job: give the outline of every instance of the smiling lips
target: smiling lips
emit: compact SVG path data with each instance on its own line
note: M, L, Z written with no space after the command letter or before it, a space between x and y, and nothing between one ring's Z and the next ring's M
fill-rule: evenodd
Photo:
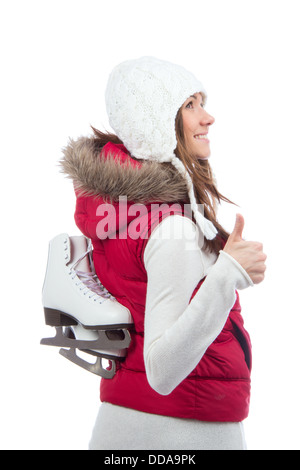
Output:
M195 139L200 140L204 140L208 142L209 142L208 138L207 137L207 133L205 134L199 134L194 136Z

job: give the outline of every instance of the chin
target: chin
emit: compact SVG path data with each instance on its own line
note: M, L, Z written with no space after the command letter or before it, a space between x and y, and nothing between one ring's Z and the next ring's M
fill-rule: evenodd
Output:
M208 160L210 157L211 153L209 148L199 149L199 147L196 151L196 148L193 153L194 153L196 159L201 160Z
M199 147L197 148L190 148L190 152L195 160L200 160L204 161L209 159L211 154L211 152L209 148L205 148L199 149Z

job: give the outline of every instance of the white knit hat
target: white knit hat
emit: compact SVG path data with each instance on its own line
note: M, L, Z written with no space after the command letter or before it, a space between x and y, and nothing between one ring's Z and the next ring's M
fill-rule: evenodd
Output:
M152 57L143 57L136 60L125 61L114 68L110 75L107 86L105 98L107 111L110 125L132 155L139 159L163 162L171 162L186 180L191 205L196 221L204 236L208 239L215 238L217 231L213 224L204 217L198 209L191 178L183 164L174 154L177 144L175 128L175 121L178 111L184 102L194 93L202 92L205 103L207 95L203 86L194 75L181 66Z

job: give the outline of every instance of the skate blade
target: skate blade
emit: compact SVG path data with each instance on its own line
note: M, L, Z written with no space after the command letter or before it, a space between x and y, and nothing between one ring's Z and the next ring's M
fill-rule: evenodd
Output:
M116 366L115 361L111 360L111 369L109 370L103 368L102 363L102 358L97 357L96 362L92 364L79 357L76 353L76 350L73 348L69 349L60 349L59 353L64 357L73 363L86 370L87 371L105 379L112 379L116 372Z
M131 340L130 334L128 330L121 330L124 338L120 339L120 335L114 339L110 331L101 330L97 330L99 337L98 339L93 341L89 340L80 340L75 338L71 338L65 335L62 327L55 327L56 331L56 336L49 338L44 338L40 341L42 345L55 346L65 348L82 349L95 350L99 350L103 349L107 350L114 349L126 349L129 347Z
M114 350L110 351L98 350L99 351L93 350L83 349L79 351L81 351L84 353L94 357L97 357L109 360L116 360L120 362L124 361L126 358L126 354L124 355L120 355L120 350L119 350L115 352Z

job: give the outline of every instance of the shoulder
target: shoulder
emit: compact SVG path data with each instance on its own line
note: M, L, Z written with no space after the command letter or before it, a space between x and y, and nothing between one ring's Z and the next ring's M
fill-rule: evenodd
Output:
M188 217L180 215L173 215L165 218L156 226L148 240L144 252L144 263L147 264L154 255L155 255L156 260L160 253L163 258L168 257L170 260L173 257L192 255L197 257L201 256L201 249L199 239L199 231L195 223Z
M174 215L170 215L164 218L157 226L153 231L150 237L149 241L158 240L193 240L196 238L198 230L196 224L190 218L183 215L176 214Z

